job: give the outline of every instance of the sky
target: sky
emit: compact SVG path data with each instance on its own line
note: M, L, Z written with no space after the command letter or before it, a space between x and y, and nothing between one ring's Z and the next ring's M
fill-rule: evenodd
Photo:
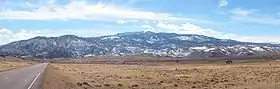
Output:
M127 32L145 31L162 32L185 34L196 34L214 37L224 39L231 39L240 41L253 42L280 43L280 0L0 0L0 45L15 41L29 39L38 36L45 36L50 37L71 34L83 37L93 37L105 35L110 35L118 33Z

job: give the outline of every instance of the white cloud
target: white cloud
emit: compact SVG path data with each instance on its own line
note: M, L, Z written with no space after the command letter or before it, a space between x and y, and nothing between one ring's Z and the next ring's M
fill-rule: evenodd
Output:
M236 8L230 11L231 15L231 19L244 22L257 23L261 24L276 25L280 25L280 19L277 18L270 15L266 15L261 13L258 13L256 12L260 10L255 9L251 9L247 10L239 8Z
M248 10L240 8L235 8L229 12L231 13L235 16L247 17L248 16L251 14L255 13L255 12L259 10L255 9L252 9Z
M54 37L69 34L71 34L79 36L88 37L92 37L106 35L108 35L115 34L109 31L104 31L100 32L90 31L93 29L69 29L51 30L30 30L22 29L19 31L13 31L9 29L4 28L0 28L0 45L2 44L6 44L15 41L24 40L32 38L38 36Z
M190 23L186 23L177 25L178 24L172 24L165 22L160 22L156 24L156 27L160 29L162 29L162 31L167 32L172 32L182 34L196 34L210 36L219 36L223 33L222 32L214 31L216 30L202 28L196 25Z
M117 23L120 24L124 24L128 22L124 20L123 20L118 20Z
M280 43L280 36L242 36L234 34L221 32L211 29L206 29L190 23L187 23L179 25L166 23L159 23L154 26L150 25L145 25L139 26L145 31L164 32L174 33L183 34L196 34L219 38L224 39L230 39L247 42L257 42L276 43ZM29 39L37 36L41 36L54 37L69 34L71 34L84 37L92 37L99 36L116 34L116 32L110 31L100 31L98 32L94 31L90 31L90 29L73 29L53 30L27 30L23 29L19 31L13 31L5 28L1 28L3 29L0 29L0 45L2 44L6 44L14 41L23 40Z
M117 23L120 24L125 24L130 22L135 23L140 21L136 20L118 20Z
M56 3L56 0L46 0L47 4L52 4Z
M31 31L23 30L23 29L18 32L14 32L8 29L4 28L3 28L1 29L0 30L0 44L5 44L9 42L20 40L24 40L27 39L37 36L41 35L39 33L41 32L37 31Z
M149 25L141 25L140 27L145 31L149 31L158 32L157 29L156 30L153 26Z
M36 9L30 10L4 10L0 12L1 19L5 19L26 20L70 20L74 19L85 20L99 20L106 21L111 20L115 21L120 20L155 20L176 21L197 21L207 23L211 23L211 21L201 20L196 19L192 18L177 17L172 14L168 13L163 13L147 11L142 11L138 9L134 9L122 8L117 6L109 5L105 5L100 3L93 5L86 3L88 2L82 1L75 1L75 0L65 5L42 6Z
M245 22L256 23L262 24L275 25L280 25L280 19L272 17L266 16L258 16L244 17L233 16L232 19Z
M27 2L25 4L30 7L34 6L30 3L28 2Z
M179 24L173 24L166 22L156 22L158 23L147 25L142 25L141 27L146 31L163 32L175 33L182 34L195 34L202 35L219 38L222 39L229 39L246 42L252 42L269 43L280 43L280 36L243 36L230 33L219 32L219 31L212 29L203 28L197 25L189 23Z
M240 36L232 34L229 36L230 35L225 36L225 38L230 39L238 40L239 41L250 42L265 43L280 43L280 36Z
M219 7L224 7L228 5L228 1L226 0L220 0L219 3Z

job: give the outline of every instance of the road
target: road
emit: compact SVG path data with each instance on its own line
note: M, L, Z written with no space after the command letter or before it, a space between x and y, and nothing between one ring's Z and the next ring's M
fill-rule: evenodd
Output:
M27 67L16 69L9 71L4 72L0 72L0 89L42 89L43 79L44 71L47 65L47 63L42 63L40 64L39 64Z

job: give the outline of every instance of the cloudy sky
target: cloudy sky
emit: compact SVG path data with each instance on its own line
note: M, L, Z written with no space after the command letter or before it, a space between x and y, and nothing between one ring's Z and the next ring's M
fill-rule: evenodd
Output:
M5 44L14 41L28 39L37 36L58 36L68 34L72 34L84 37L90 37L113 34L123 32L145 31L162 32L168 32L184 34L197 34L220 38L227 39L232 39L241 41L258 42L267 42L280 43L280 0L0 0L0 44Z

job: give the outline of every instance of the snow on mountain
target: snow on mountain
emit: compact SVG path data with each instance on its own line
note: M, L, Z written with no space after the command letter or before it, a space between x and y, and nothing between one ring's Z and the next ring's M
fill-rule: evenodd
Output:
M173 38L181 40L193 41L194 39L191 37L187 36L180 36L176 37Z
M205 50L209 48L205 46L199 47L200 46L196 47L190 47L190 49L199 50Z
M118 39L121 37L115 36L109 36L102 38L102 40L106 40L111 39L109 40Z
M134 32L120 33L113 35L106 36L85 38L72 35L66 35L58 37L36 37L31 39L14 42L4 45L0 46L0 54L16 55L25 56L29 56L41 58L54 58L77 57L105 56L123 56L132 55L155 56L159 56L182 57L195 58L204 57L216 57L239 56L245 56L252 55L267 54L276 52L280 52L280 45L276 44L260 43L238 42L233 40L219 39L200 35L190 34L161 33L156 33L147 31L149 32Z
M265 51L265 49L260 47L261 46L255 46L251 48L252 50L257 51Z

